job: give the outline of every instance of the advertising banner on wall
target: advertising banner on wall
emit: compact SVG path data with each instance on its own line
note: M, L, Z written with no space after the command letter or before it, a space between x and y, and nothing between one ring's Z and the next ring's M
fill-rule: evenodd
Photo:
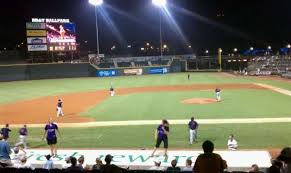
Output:
M28 51L47 51L48 49L47 50L47 45L28 45Z
M76 27L74 23L46 23L47 33L47 37L48 43L76 43Z
M47 42L47 41L46 37L28 37L27 40L27 44L46 44Z
M33 37L46 36L47 34L46 30L27 30L27 36L29 37Z
M108 77L117 76L118 74L117 70L98 70L97 72L97 76L100 77Z
M124 69L124 74L127 75L142 75L143 73L143 69Z
M169 72L168 69L169 68L163 67L154 67L149 69L149 74L165 74Z
M46 27L45 23L37 23L29 22L31 23L26 23L26 29L46 29Z

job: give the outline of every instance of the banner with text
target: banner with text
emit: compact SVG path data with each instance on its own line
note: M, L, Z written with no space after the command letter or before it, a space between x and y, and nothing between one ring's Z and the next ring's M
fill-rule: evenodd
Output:
M27 44L46 44L47 42L47 41L46 37L28 37L27 40Z
M124 69L124 74L127 75L142 75L143 73L143 69Z
M85 159L86 164L92 165L95 164L95 159L100 158L104 163L104 159L107 154L113 155L112 163L117 165L124 166L153 166L155 161L161 161L161 166L170 166L173 159L176 159L178 163L177 166L185 166L186 159L191 159L194 163L196 159L203 151L182 150L170 151L169 150L168 157L164 157L162 151L158 151L156 156L150 157L152 150L59 150L57 157L53 158L54 164L60 164L66 166L65 158L72 156L78 158L83 155ZM220 154L224 160L226 160L227 164L229 168L233 168L237 167L244 168L249 168L252 164L256 164L263 168L271 166L270 161L271 158L269 152L265 151L216 151L216 153ZM51 152L48 150L27 150L28 161L33 164L44 164L46 161L45 155L49 154Z
M47 31L45 30L27 30L27 36L30 37L47 36L45 35L47 35Z
M149 74L164 74L168 73L168 68L164 67L154 67L149 69Z
M97 72L97 76L100 77L108 77L117 76L118 74L117 70L98 70Z
M27 45L28 47L28 51L47 51L48 50L47 45Z
M46 29L46 27L45 23L37 23L29 22L31 23L26 23L26 29Z

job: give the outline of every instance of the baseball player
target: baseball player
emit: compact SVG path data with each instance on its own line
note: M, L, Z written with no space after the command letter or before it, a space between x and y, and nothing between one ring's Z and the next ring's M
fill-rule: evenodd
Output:
M156 144L152 154L151 153L151 157L153 157L157 149L158 148L159 148L161 143L163 142L164 144L164 150L165 148L164 156L167 157L168 143L169 126L169 124L167 120L162 120L162 124L159 125L155 132L155 134Z
M20 127L19 134L19 142L14 145L17 147L19 147L17 146L23 145L24 149L28 149L27 148L26 138L28 134L27 126L25 124L21 129Z
M192 117L188 124L189 132L189 137L191 146L192 145L194 140L194 143L197 139L197 134L198 124L194 119L194 117Z
M6 124L4 128L1 129L1 133L3 137L4 140L7 140L9 138L9 134L11 131L9 128L9 124Z
M215 89L216 99L218 102L221 101L221 89L219 88L217 88Z
M187 77L189 81L191 77L189 73L187 76Z
M115 93L113 86L111 86L109 92L111 97L112 97L116 94Z
M63 104L63 102L60 98L57 103L57 109L56 107L57 113L57 117L62 116L64 116L64 114L62 110Z

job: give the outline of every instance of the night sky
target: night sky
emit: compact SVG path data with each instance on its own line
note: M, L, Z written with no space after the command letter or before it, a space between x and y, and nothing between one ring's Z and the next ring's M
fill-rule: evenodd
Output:
M251 46L264 48L270 45L274 48L282 47L291 42L291 0L184 0L169 0L167 7L178 25L184 34L185 38L184 40L176 31L175 27L168 21L166 16L163 16L163 36L166 43L172 47L174 47L183 52L183 48L187 47L187 41L191 44L194 51L206 49L214 49L221 47L225 50L231 50L235 47L242 49L246 49ZM14 47L25 40L25 22L30 21L31 17L48 18L68 18L77 25L78 42L84 45L84 41L88 41L86 47L94 49L96 44L94 7L85 0L5 0L1 2L0 11L1 22L0 39L0 51L5 47L10 49ZM103 12L107 13L112 22L116 27L115 32L99 11L100 45L103 52L109 51L113 44L119 47L126 47L127 44L139 46L149 42L157 47L159 43L159 9L153 6L150 0L104 0L105 4L102 7Z

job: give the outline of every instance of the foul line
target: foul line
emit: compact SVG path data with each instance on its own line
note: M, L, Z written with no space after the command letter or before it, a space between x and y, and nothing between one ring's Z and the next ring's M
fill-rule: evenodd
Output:
M291 91L277 87L275 87L270 85L259 83L253 83L256 85L270 90L283 94L289 96L291 96Z
M101 121L82 123L58 123L59 128L60 127L70 128L83 127L102 127L121 126L129 126L150 125L156 125L162 122L160 121L162 120L130 120L128 121ZM291 123L291 117L284 117L280 118L252 118L230 119L197 119L198 124L252 124L273 123ZM189 121L189 119L181 119L179 120L168 120L170 124L179 125L186 125ZM45 125L43 124L30 124L27 126L32 127L42 127ZM11 125L11 127L23 127L20 125Z

